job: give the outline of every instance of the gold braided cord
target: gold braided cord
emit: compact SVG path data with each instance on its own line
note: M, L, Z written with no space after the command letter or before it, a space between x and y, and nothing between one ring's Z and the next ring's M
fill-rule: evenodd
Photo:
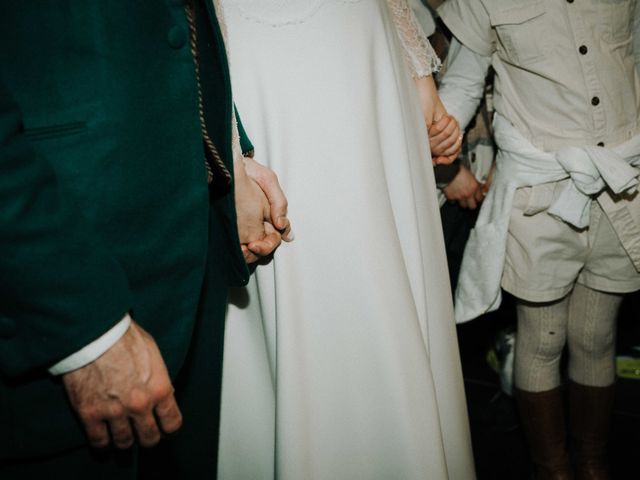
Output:
M211 139L206 127L205 117L203 103L203 98L198 57L197 38L194 9L191 1L185 2L185 11L190 31L190 44L192 56L194 63L197 85L198 111L200 122L202 136L206 154L209 159L213 160L214 165L205 159L205 166L207 173L208 183L212 183L214 178L213 167L215 166L217 170L226 181L226 185L230 185L232 180L231 175L220 155L216 147Z

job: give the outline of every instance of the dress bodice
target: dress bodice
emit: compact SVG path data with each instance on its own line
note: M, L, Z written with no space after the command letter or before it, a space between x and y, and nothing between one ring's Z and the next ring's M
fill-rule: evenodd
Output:
M241 15L247 19L275 27L287 25L304 23L324 6L333 3L353 4L364 0L222 0L225 8L233 8ZM440 61L435 53L406 0L385 0L391 17L396 28L403 48L403 54L413 77L419 77L427 76L440 67Z
M326 4L335 3L356 3L363 0L223 0L225 7L231 6L248 19L276 27L285 25L302 23L311 17Z

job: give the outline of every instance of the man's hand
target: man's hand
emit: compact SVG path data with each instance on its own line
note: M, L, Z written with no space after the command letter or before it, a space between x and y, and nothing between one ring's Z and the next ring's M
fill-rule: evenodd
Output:
M168 375L165 364L153 338L133 322L122 338L94 362L61 376L71 404L83 423L90 445L98 448L108 446L111 441L118 448L128 448L137 440L143 447L150 447L158 443L163 433L169 434L178 430L182 422L182 417L173 394L174 390Z
M295 238L294 237L287 214L288 201L279 183L277 175L269 168L257 162L252 158L245 157L244 163L247 175L258 184L266 196L270 207L271 224L282 234L282 240L289 242Z
M447 164L453 162L460 153L463 139L458 122L454 117L448 114L444 114L432 123L428 129L431 152L434 164Z
M473 210L481 203L484 197L483 185L479 183L473 174L465 167L461 166L459 171L452 181L445 187L442 190L449 201L458 202L461 207Z
M235 199L239 238L246 263L252 263L272 253L281 243L281 235L271 223L271 218L269 202L265 194L257 182L248 176L245 169L243 158L235 162Z

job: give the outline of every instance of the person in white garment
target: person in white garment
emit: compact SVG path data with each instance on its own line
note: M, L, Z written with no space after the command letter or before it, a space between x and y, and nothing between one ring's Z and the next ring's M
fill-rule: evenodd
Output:
M439 479L468 480L475 478L463 385L426 123L450 124L438 101L431 73L439 63L404 0L225 0L233 89L245 126L263 161L276 171L291 205L288 215L296 226L293 247L259 268L248 288L236 292L227 316L218 476L222 479L336 480ZM459 132L439 150L437 162L452 160L460 146Z
M456 297L457 321L468 321L498 307L502 288L516 296L518 321L515 351L515 395L538 479L604 480L609 478L605 451L614 396L616 318L624 294L640 289L640 196L637 191L640 161L640 80L637 73L640 14L637 0L539 0L448 0L438 12L456 39L449 53L449 66L440 90L444 104L463 126L470 120L482 95L485 76L490 65L495 71L495 104L494 131L498 151L496 173L465 251ZM568 343L569 441L572 463L567 451L560 360Z

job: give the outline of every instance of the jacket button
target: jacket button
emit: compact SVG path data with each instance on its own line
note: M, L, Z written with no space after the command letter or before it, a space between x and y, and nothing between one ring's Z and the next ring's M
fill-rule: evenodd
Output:
M17 328L16 323L12 320L5 317L0 317L0 338L8 339L15 336L17 333Z
M595 96L591 99L591 103L594 107L595 106L599 105L600 101L600 99L596 96Z
M605 145L605 143L603 142L598 142L597 145L599 147L604 147Z
M168 42L171 47L175 49L180 49L186 44L187 40L187 32L183 27L179 26L173 26L168 33Z
M581 45L579 48L579 53L583 55L587 54L588 50L588 49L585 45Z

